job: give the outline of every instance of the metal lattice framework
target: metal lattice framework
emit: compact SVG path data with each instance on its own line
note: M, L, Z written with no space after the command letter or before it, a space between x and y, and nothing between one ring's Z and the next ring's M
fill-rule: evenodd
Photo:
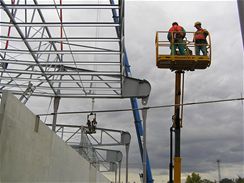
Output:
M55 0L44 1L30 0L0 0L1 5L0 36L0 94L4 90L9 90L13 93L25 98L29 96L42 96L51 97L58 96L63 98L76 97L109 97L114 98L121 97L122 93L123 66L122 62L124 49L124 6L122 0L116 0L114 6L110 4L109 0L98 1L69 1ZM112 11L117 11L118 17L113 17ZM119 34L115 33L119 30Z
M97 147L106 147L121 146L125 146L127 150L126 157L126 161L127 169L128 171L128 153L130 142L131 136L129 132L124 131L120 130L100 128L96 128L96 133L91 134L86 132L90 129L86 126L74 125L66 125L58 124L55 133L69 145L73 148L77 150L79 154L90 162L94 166L98 168L102 166L102 169L99 170L107 172L111 171L111 162L117 162L122 161L122 154L120 151L116 150L100 148ZM119 159L115 160L114 157L104 156L104 153L99 153L102 151L106 152L110 151L114 151L117 153L121 154ZM47 126L52 126L52 124L47 124Z
M137 98L142 98L142 104L146 106L151 89L149 81L132 78L127 55L124 46L124 0L44 0L0 0L0 95L5 90L9 90L14 94L19 95L22 102L26 103L30 96L54 97L54 113L52 126L52 130L56 131L57 114L60 98L131 98L131 103L135 120L135 125L141 156L147 149L142 147L142 139L143 129L138 108ZM147 173L145 177L149 182L153 182L148 156L141 158L146 159Z

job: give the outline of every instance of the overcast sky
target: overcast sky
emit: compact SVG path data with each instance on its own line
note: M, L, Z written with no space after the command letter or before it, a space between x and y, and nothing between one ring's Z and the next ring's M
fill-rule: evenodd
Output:
M155 65L155 49L154 44L155 32L159 30L168 30L172 22L176 21L188 31L196 31L193 26L195 21L202 21L202 27L207 29L210 32L212 40L212 65L207 69L202 71L186 72L185 77L185 102L190 102L234 98L240 97L243 90L243 52L242 48L237 6L235 1L201 1L195 2L191 1L144 1L143 3L139 2L128 2L126 7L126 46L133 72L135 77L142 77L150 81L152 87L152 91L149 105L173 104L174 100L174 73L170 71L157 69ZM184 117L182 133L182 165L184 173L189 173L194 171L204 175L204 177L212 179L217 179L217 167L216 160L220 158L221 162L222 177L235 177L238 175L243 176L244 153L243 122L243 104L240 102L229 102L227 103L189 106L184 108ZM171 117L173 113L173 109L158 109L149 111L148 120L148 149L153 169L161 169L161 171L154 171L154 173L163 174L167 173L169 144L169 128L171 125Z
M169 29L172 22L176 21L188 31L195 31L194 22L198 21L202 22L202 27L210 32L212 40L212 65L205 70L185 73L185 102L192 102L236 98L243 96L243 53L237 7L236 1L130 1L126 1L125 24L126 48L133 76L142 79L146 79L151 83L152 89L148 106L174 104L174 71L158 69L155 64L155 47L154 43L156 31ZM182 150L182 163L183 179L192 172L197 172L204 178L214 180L218 179L216 159L221 159L221 177L236 178L240 176L244 177L244 142L243 103L239 101L222 103L188 106L184 107L184 115L181 146ZM147 129L148 152L155 182L168 181L169 147L169 129L172 123L173 108L162 108L148 110ZM142 172L140 157L134 126L132 113L127 112L109 113L98 114L98 127L121 129L129 131L132 135L129 163L130 170L130 182L139 180L138 173ZM79 111L91 109L91 100L62 99L59 111ZM130 104L129 99L119 100L100 100L95 101L95 110L106 109L129 108ZM85 125L86 115L59 116L59 123L80 124ZM44 99L38 102L38 106L34 106L32 100L28 104L35 113L47 111L48 100ZM45 110L41 106L45 106Z

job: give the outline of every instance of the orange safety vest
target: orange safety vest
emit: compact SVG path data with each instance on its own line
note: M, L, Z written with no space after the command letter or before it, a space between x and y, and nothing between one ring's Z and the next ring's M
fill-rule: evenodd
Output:
M169 30L169 32L179 32L183 31L183 27L182 27L178 25L179 26L175 25L177 26L172 26Z
M208 34L208 32L206 30L201 28L201 29L196 31L194 35L194 39L197 40L205 40Z
M180 38L179 37L179 36L183 38L185 37L185 31L183 27L178 25L179 26L176 25L174 26L173 26L169 29L168 33L169 32L168 37L171 36L169 34L172 34L173 31L174 35L176 34L178 35L176 37ZM172 36L174 37L176 36ZM179 33L176 33L177 32Z

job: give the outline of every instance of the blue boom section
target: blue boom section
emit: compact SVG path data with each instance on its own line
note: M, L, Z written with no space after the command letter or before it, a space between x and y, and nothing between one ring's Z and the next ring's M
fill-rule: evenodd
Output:
M136 130L137 137L140 150L141 158L143 162L143 147L142 143L141 136L143 136L143 132L142 121L140 115L140 113L138 109L138 105L137 98L131 98L130 101L131 101L131 105L133 110L134 121ZM153 183L153 179L152 176L150 163L149 158L147 153L147 161L146 165L147 177L147 183ZM125 52L125 56L124 63L125 65L129 64L127 57L126 50ZM126 75L129 76L130 72L130 67L128 66L124 67L127 68L129 72L126 71Z
M140 112L138 109L138 103L137 98L132 98L130 99L133 112L134 120L136 131L139 146L142 162L143 160L143 147L142 143L141 136L143 136L143 130L142 121L140 116ZM147 175L147 183L152 183L154 182L152 176L150 163L149 158L147 153L146 167ZM131 72L129 63L127 55L126 49L124 49L124 55L123 66L124 64L126 76L131 76ZM119 23L119 18L117 13L115 9L112 9L113 18L115 23ZM116 32L118 37L119 37L120 33L119 27L116 27ZM114 0L110 0L111 5L115 5Z

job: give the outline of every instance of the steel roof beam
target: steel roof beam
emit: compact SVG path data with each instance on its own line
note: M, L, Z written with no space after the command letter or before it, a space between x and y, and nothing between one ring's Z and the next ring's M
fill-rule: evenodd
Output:
M57 69L55 68L62 68L67 69L67 71L69 76L71 73L72 72L68 72L68 70L70 70L75 71L75 75L78 74L80 73L78 72L85 73L83 72L90 73L99 73L101 74L102 75L110 73L116 74L114 73L120 74L119 72L115 71L97 71L85 69L72 67L68 66L60 65L55 65L51 68ZM15 69L9 69L1 70L0 68L0 72L5 70L10 73L17 73L19 72L23 74L40 74L38 75L42 74L38 71L28 71L24 70L26 71ZM57 72L53 71L46 71L47 75L51 75L48 73L52 73L52 75L54 75L56 74L54 73L58 73L55 75L58 75L60 75L61 71ZM105 74L102 74L100 73L104 73ZM63 75L63 72L62 73Z
M118 50L114 50L100 47L95 46L91 46L80 44L76 44L68 42L69 43L63 42L64 45L70 45L71 46L85 48L94 49L94 51L97 50L105 51L110 52L115 52ZM54 40L54 43L61 43L59 42L55 42Z
M111 94L113 93L109 94L108 93L104 94L81 94L73 93L70 93L66 94L59 94L59 97L64 98L89 98L87 97L92 98L120 98L122 97L116 94ZM41 97L54 97L57 96L52 93L45 92L41 92L35 91L32 95L32 96ZM15 95L22 95L23 93L23 91L21 91L11 90L11 93ZM1 94L4 91L0 91Z
M16 78L17 78L23 74L18 74L17 77L16 75L14 79L13 78L12 76L10 81L8 81L8 84L12 83L14 80ZM31 68L31 66L30 66L25 69L26 70L27 70ZM4 87L2 87L1 86L0 91L4 89ZM0 71L1 72L3 73L3 71ZM2 75L1 76L2 78Z
M44 54L72 54L70 53L77 54L99 54L104 55L108 54L119 55L120 53L120 51L101 51L93 50L95 51L91 50L68 50L58 51L52 50L48 51L44 50L31 50L31 53L35 54L39 53ZM4 49L0 49L1 52L6 53L16 53L29 54L30 52L29 50L25 50L7 49L8 50Z
M11 14L9 10L10 9L7 9L5 4L2 0L1 3L2 7L3 6L5 11L13 24L14 24L16 29L20 36L23 40L23 41L30 52L31 55L37 64L39 64L39 62L38 60L32 51L32 49L28 42L24 39L24 35L21 30L14 18ZM57 93L53 88L53 87L49 81L48 77L45 74L45 70L44 72L43 68L39 65L38 66L48 83L55 95L57 95Z
M90 90L103 91L120 90L120 88L116 87L109 88L105 87L82 87L88 90ZM0 86L4 86L10 88L18 87L19 88L28 88L28 84L8 84L0 83ZM74 90L79 90L81 89L77 87L73 87L69 86L70 87L52 87L55 89L69 90L76 91ZM51 88L47 86L33 86L37 88L35 89L47 90L51 90Z
M32 38L24 37L25 40L29 42L37 42L41 41L46 42L55 42L60 41L64 42L68 40L70 41L68 42L120 42L120 39L116 37L112 38L114 37L70 37L60 38L56 37L44 38ZM11 37L4 36L0 36L0 40L7 41L5 40L18 41L22 41L22 39L18 37L10 36Z
M50 71L46 71L44 75L43 71L26 71L14 69L5 69L7 70L0 69L0 72L5 72L17 74L27 74L40 75L45 77L46 80L47 75L74 75L72 76L79 75L85 75L96 76L98 75L109 76L113 77L116 76L120 77L120 72L114 71L105 71L101 72L93 71L86 71L78 73L79 72L60 72ZM47 80L48 83L51 83L49 82L51 81Z
M27 23L23 22L16 22L15 20L15 23L7 22L0 22L1 26L4 27L14 27L17 23L18 25L18 27L41 27L45 26L52 27L60 27L62 25L64 27L118 27L121 25L113 22L61 22L44 22L46 23L38 22Z
M103 84L108 83L118 83L121 81L119 80L82 80L83 83L105 83ZM14 78L15 81L26 82L26 81L35 82L40 82L45 83L46 81L45 79L35 78L21 78L17 77L19 78ZM79 80L65 79L60 80L60 79L55 80L49 79L50 83L56 83L60 82L65 83L74 83L79 82ZM12 77L0 77L1 80L5 81L12 80ZM6 84L8 83L3 83Z
M80 61L76 62L76 65L103 65L116 66L120 65L120 62L116 62L100 61L92 62L94 61L85 61L79 62ZM3 63L8 62L9 64L22 65L33 66L37 66L37 64L32 62L33 61L16 60L4 59L0 59L0 63ZM39 65L43 66L47 66L64 65L74 65L74 63L70 61L60 62L56 62L50 61L48 62L39 62Z
M16 10L12 10L13 17L15 17L17 13L17 8ZM7 49L9 44L9 40L6 40L5 47ZM10 36L11 27L8 27L8 36ZM5 63L1 66L6 67L9 65ZM6 53L5 52L3 58L7 57L6 56ZM19 0L17 2L17 4L19 4ZM12 0L11 3L14 3Z
M23 52L27 54L35 54L36 58L39 62L39 57L42 61L47 55L47 62L51 62L53 64L43 62L33 63L34 59L31 64L27 62L29 61L21 60L9 59L9 63L13 64L17 66L20 65L20 67L26 64L29 67L23 71L12 69L5 70L3 73L13 73L14 77L10 76L11 80L10 83L14 81L15 77L17 82L23 80L27 81L22 77L29 77L25 75L29 75L30 79L29 80L33 82L40 82L39 86L43 84L48 82L48 80L45 81L43 77L48 76L50 84L58 84L62 79L53 80L55 76L61 76L65 73L63 72L57 74L55 73L59 72L54 70L63 68L66 74L64 76L70 77L69 82L66 77L66 83L75 83L81 88L83 88L81 79L81 77L79 81L76 76L84 75L87 83L96 83L105 84L108 88L108 90L113 91L120 99L121 94L113 88L112 84L121 84L121 75L120 71L111 72L107 71L100 71L96 72L89 70L77 68L77 65L98 65L115 66L119 66L122 64L118 61L114 62L101 61L97 62L92 62L86 61L82 63L81 61L75 63L75 59L72 63L66 62L66 66L59 62L55 62L56 59L52 61L51 53L57 55L58 60L61 60L59 55L64 53L58 51L55 47L55 43L59 43L58 41L65 43L66 42L75 42L79 41L84 42L115 42L120 43L120 39L111 37L98 38L90 37L79 37L53 38L52 38L50 33L46 39L44 32L40 34L43 36L41 38L37 38L33 37L38 34L39 30L35 29L35 33L31 38L26 36L20 36L20 38L16 37L12 37L0 36L0 40L5 40L17 41L26 40L27 43L35 42L47 42L51 45L53 45L54 50L44 50L40 51L41 47L43 50L43 48L41 43L39 45L38 51L34 50L22 50L18 52L25 51ZM45 29L48 34L49 30L46 26L44 18L42 15L41 8L34 8L33 15L31 20L32 20L29 24L33 24L34 16L34 12L38 11L41 18L41 23L37 22L41 25L41 31ZM64 50L68 53L65 54L73 54L73 51L81 51L86 53L79 53L82 54L93 54L86 51L88 50ZM89 49L101 49L106 52L107 51L115 51L109 49L94 47L89 47ZM50 70L46 73L52 73L50 74L42 73L40 67L42 67L45 72L45 67ZM33 70L28 70L31 68L36 69L41 79L36 78L37 73ZM10 22L14 25L18 25L20 32L21 30L17 19L16 22ZM17 53L10 50L5 50L1 52L10 53ZM31 6L39 6L36 0L34 0L34 4ZM24 26L29 28L29 32L35 27L31 26ZM67 45L78 46L85 46L83 45L77 45L68 43ZM108 78L110 77L120 79L115 81ZM86 94L82 96L92 96L84 91ZM3 61L8 62L8 59L0 60L0 64L2 60ZM27 23L20 20L20 25L21 24ZM87 76L92 77L89 81ZM106 25L100 24L101 26L106 27ZM101 52L96 52L96 54L101 54ZM119 57L120 52L117 50ZM68 67L70 66L75 65L75 67ZM74 72L67 71L65 70L71 70ZM94 81L93 77L97 77ZM51 82L49 78L53 78ZM60 27L62 22L59 22ZM8 81L6 79L5 78L4 82ZM81 74L77 73L81 71ZM7 78L7 75L3 75ZM29 4L26 6L30 7ZM90 23L95 23L93 22L87 22ZM79 54L78 52L74 54ZM111 54L107 53L105 55ZM82 95L78 93L77 95ZM91 50L89 51L95 51ZM8 55L11 56L11 54ZM4 77L1 78L4 79Z
M6 7L10 9L118 9L119 7L118 5L104 4L74 4L61 4L63 5L55 4L41 4L37 5L31 4L20 4L18 5L6 4ZM1 7L0 9L2 9Z
M110 88L113 88L106 82L105 84ZM115 93L119 95L119 93L118 92L114 90ZM103 80L100 76L96 76L100 79ZM121 85L120 79L119 82Z
M39 8L38 11L38 12L43 23L44 23L46 22L42 12ZM49 37L50 38L52 38L52 36L48 28L49 27L45 27L46 30ZM55 51L57 51L57 47L56 46L53 42L50 42L52 45ZM57 54L57 57L60 62L61 62L63 61L60 56L61 55ZM76 84L81 88L82 88L82 80L81 82L80 80L81 84L79 83ZM35 6L38 6L38 4L37 0L33 0L35 4ZM86 94L86 91L83 89L82 91ZM69 76L73 79L75 78L73 76Z

